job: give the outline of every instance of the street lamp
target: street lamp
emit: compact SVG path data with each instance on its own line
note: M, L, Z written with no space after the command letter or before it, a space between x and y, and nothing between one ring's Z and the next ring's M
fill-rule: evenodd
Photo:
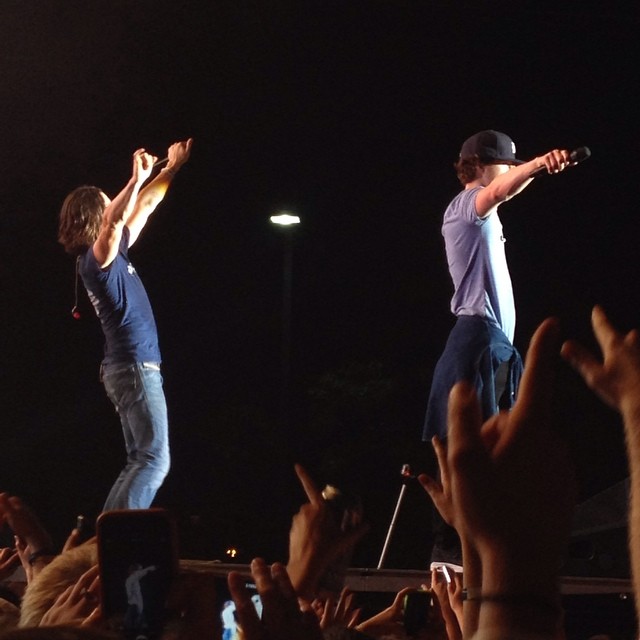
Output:
M284 245L283 277L282 322L282 349L281 356L282 360L281 399L281 419L285 430L289 427L290 417L290 388L291 366L292 282L293 248L293 231L300 222L300 217L285 211L270 217L270 222L278 226L283 231Z
M298 216L291 214L287 212L282 212L281 214L275 215L270 217L270 221L275 224L283 226L288 226L295 225L300 223L300 219Z

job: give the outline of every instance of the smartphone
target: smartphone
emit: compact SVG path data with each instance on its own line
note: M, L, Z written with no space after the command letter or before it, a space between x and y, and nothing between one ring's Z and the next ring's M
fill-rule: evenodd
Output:
M403 605L403 620L405 631L408 636L415 636L417 633L426 628L429 618L429 614L432 603L432 595L431 591L419 590L407 594L404 598Z
M450 573L448 569L445 565L443 565L437 569L438 574L442 573L447 584L451 584L452 580Z
M166 602L173 578L177 575L178 561L175 524L169 513L162 509L122 510L105 512L99 516L96 526L97 530L99 569L101 585L101 599L104 617L110 629L119 632L123 638L158 638L162 632L166 616Z
M221 640L238 640L239 636L239 630L235 610L235 605L229 593L226 577L219 576L215 578L216 582L216 607L220 615L222 630ZM260 596L257 592L255 584L248 578L245 583L245 587L252 593L251 600L256 610L258 617L262 618L262 604Z

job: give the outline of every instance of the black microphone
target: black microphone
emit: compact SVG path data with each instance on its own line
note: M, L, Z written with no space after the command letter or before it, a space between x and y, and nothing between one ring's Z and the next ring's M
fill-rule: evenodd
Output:
M569 153L569 158L572 164L569 166L574 166L589 158L591 155L591 151L587 146L583 146L575 149ZM533 172L530 177L536 177L547 172L546 166L542 166Z

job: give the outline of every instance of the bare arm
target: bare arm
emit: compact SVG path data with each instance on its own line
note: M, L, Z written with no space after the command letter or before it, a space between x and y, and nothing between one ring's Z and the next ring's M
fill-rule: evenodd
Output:
M54 557L55 553L52 549L52 539L33 511L24 504L21 499L3 492L0 496L0 522L6 523L15 535L17 549L29 580L36 577L39 573Z
M168 153L169 160L167 164L154 179L139 192L132 212L125 222L130 232L129 247L137 240L149 217L163 199L175 174L189 158L193 138L185 141L173 143L169 148Z
M462 539L472 540L482 571L482 583L467 586L481 589L469 596L479 608L477 619L477 633L502 637L533 635L561 638L560 627L562 619L557 572L561 555L569 535L574 492L572 466L565 447L552 428L552 403L554 358L557 352L558 323L548 319L538 328L531 341L518 397L513 409L493 416L483 424L476 390L467 383L457 383L449 397L448 419L449 433L446 462L454 520ZM422 483L432 496L439 500L439 490L432 482Z
M236 606L236 615L242 629L245 640L263 640L267 637L271 640L324 640L317 617L308 603L299 602L295 590L283 565L276 563L269 567L262 559L256 558L251 562L251 572L257 591L263 602L263 618L259 619L249 593L245 585L246 580L238 573L233 571L228 574L228 585L231 596Z
M465 587L470 594L481 592L482 578L482 567L478 552L474 545L474 538L466 535L466 531L460 521L462 514L457 513L453 501L451 481L446 446L434 435L432 442L440 471L440 481L423 474L417 478L432 500L435 506L446 523L456 529L460 537L462 549L463 571ZM477 600L469 599L464 602L463 611L464 622L463 627L465 637L470 637L477 631L480 608Z
M569 151L557 149L535 158L521 165L512 168L507 172L496 176L485 188L480 190L476 197L476 210L479 217L485 217L498 205L508 200L519 193L531 183L534 174L545 166L549 174L562 171L571 164L569 157Z
M124 226L134 210L140 187L148 177L152 169L155 158L142 149L138 149L133 155L133 165L132 176L126 186L106 207L103 214L101 229L93 247L95 258L101 268L105 268L112 263L117 254Z
M611 324L601 307L596 306L592 313L592 328L602 351L602 360L574 341L566 341L562 348L562 355L578 372L583 378L588 386L607 404L621 413L624 424L627 455L630 473L629 541L632 573L636 598L636 610L640 612L640 336L636 330L621 335Z

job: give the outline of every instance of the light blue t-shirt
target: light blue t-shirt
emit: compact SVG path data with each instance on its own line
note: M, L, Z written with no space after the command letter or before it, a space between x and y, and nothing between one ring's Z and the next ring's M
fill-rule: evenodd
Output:
M462 191L454 198L445 211L442 228L449 270L455 289L451 302L451 312L457 316L478 316L487 319L501 329L513 344L515 328L515 308L512 285L505 254L505 244L501 222L496 211L482 219L478 216L475 206L475 198L481 186Z

